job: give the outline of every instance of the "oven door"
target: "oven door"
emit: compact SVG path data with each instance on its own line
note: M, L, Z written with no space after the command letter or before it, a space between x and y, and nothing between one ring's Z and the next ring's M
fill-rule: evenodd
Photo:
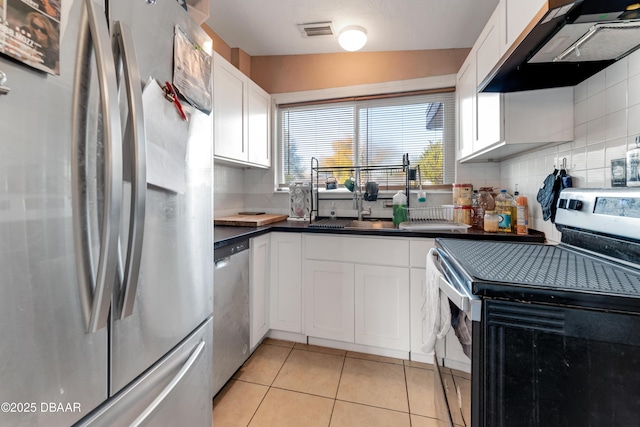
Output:
M444 296L449 300L452 316L452 329L442 342L436 345L434 359L434 386L435 408L441 426L471 426L471 399L472 365L472 349L473 325L479 321L481 316L481 299L471 294L469 289L470 279L464 273L460 274L454 267L455 264L444 251L439 249L431 253L435 263L442 275L439 279L438 287L440 292L440 297Z

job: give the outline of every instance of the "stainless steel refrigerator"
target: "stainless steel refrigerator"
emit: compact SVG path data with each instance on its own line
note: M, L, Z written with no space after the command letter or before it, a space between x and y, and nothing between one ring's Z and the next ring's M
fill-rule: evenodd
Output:
M0 426L139 425L171 425L212 426L211 361L213 286L212 116L185 106L189 120L184 172L184 192L173 192L146 183L146 150L148 146L141 89L150 76L161 82L173 80L174 28L176 24L204 48L211 48L210 39L175 0L112 0L105 3L88 0L60 0L59 76L34 70L5 55L0 55L0 71L6 75L7 94L0 94ZM11 0L0 0L0 6L11 6Z

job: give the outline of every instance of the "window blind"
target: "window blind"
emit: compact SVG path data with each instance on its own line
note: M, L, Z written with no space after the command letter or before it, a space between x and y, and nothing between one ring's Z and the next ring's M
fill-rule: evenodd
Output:
M449 92L422 95L391 97L355 101L312 104L306 103L301 106L282 107L278 109L279 131L278 154L280 158L279 184L283 187L294 181L306 181L310 179L312 157L317 158L321 167L358 165L362 166L401 165L403 153L408 153L412 168L419 164L422 184L452 183L454 179L455 157L455 93ZM387 172L384 176L362 176L361 180L373 180L391 185L403 185L404 173L391 177ZM335 176L341 184L347 176Z

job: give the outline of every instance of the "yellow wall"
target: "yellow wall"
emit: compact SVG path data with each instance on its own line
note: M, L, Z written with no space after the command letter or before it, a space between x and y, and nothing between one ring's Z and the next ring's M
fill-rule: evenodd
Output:
M324 54L277 56L256 56L251 58L251 79L270 93L281 93L321 89L422 78L457 73L470 49L393 51L385 52L351 52Z
M213 38L213 49L243 72L270 94L333 88L338 87L406 80L452 74L456 74L471 49L422 50L377 52L351 52L324 54L260 56L251 57L239 48L232 48L211 29L203 24L206 32Z

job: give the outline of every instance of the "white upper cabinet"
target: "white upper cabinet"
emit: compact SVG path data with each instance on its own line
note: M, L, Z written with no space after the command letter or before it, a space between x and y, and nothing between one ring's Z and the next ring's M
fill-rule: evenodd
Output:
M473 51L463 64L457 78L457 92L458 123L457 158L463 158L473 153L473 142L476 138L475 119L476 87L476 65L472 58Z
M214 51L214 134L214 155L216 159L232 164L269 168L271 164L270 122L271 114L271 96L262 89L234 66Z
M244 139L244 119L245 97L247 84L246 77L231 64L214 52L214 90L213 94L214 104L214 156L246 162L248 158L248 151L245 146Z
M519 37L540 10L547 2L547 0L501 0L498 7L502 22L504 23L501 27L501 39L500 44L501 54L505 53Z
M266 167L270 167L271 163L270 122L271 102L271 98L269 94L252 81L248 79L247 102L247 129L248 157L249 163Z
M500 44L500 23L501 11L499 6L494 12L480 35L476 43L476 66L477 82L482 82L489 74L500 59L502 54Z
M460 162L500 160L547 143L573 141L573 88L569 87L509 93L490 93L478 92L478 88L500 61L507 47L520 35L545 2L524 0L502 0L484 28L457 75L458 115L459 125L457 158ZM509 23L512 18L515 22Z

